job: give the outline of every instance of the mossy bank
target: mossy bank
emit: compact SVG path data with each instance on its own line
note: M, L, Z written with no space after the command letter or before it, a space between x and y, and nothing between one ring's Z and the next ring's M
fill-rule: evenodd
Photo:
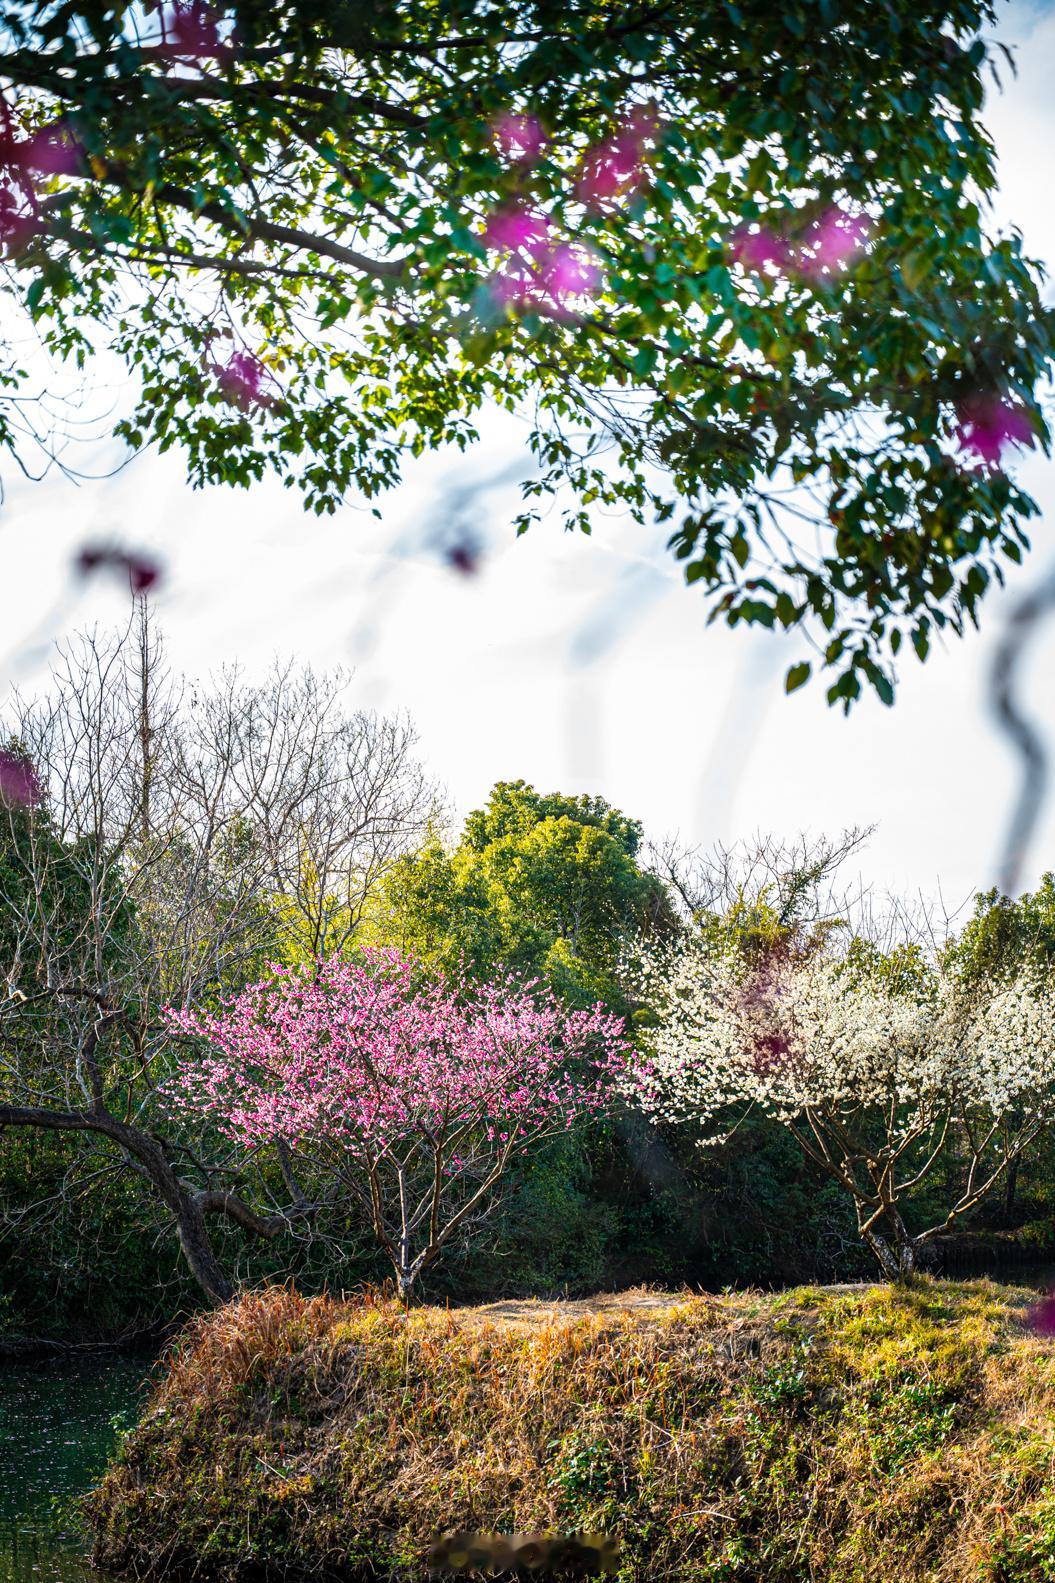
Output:
M419 1582L435 1530L607 1532L621 1539L624 1580L858 1583L1034 1583L1055 1578L1055 1344L1033 1334L1025 1321L1032 1293L983 1281L961 1284L924 1280L914 1288L799 1289L776 1296L662 1298L638 1294L597 1305L520 1305L452 1313L303 1299L285 1289L251 1296L195 1325L174 1348L141 1423L89 1503L97 1563L118 1571L255 1575L266 1569Z

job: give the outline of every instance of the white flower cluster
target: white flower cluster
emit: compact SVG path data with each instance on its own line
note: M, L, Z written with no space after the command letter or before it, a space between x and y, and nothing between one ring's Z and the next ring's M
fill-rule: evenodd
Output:
M649 1051L635 1071L633 1095L654 1120L705 1123L728 1106L749 1103L788 1123L812 1111L848 1117L866 1108L888 1115L893 1134L917 1132L941 1112L983 1112L995 1122L1013 1109L1035 1115L1055 1110L1055 995L1024 978L985 997L967 997L956 981L935 971L926 987L910 994L845 959L824 955L774 957L752 968L736 952L722 952L700 939L649 955L640 965L642 997L655 1016Z

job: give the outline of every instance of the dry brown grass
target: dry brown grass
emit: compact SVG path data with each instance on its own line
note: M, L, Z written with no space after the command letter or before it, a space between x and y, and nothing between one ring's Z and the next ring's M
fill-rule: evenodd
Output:
M882 1288L805 1289L779 1296L691 1297L641 1291L579 1304L495 1304L476 1310L403 1309L378 1300L347 1304L280 1290L251 1295L193 1327L175 1348L145 1417L93 1502L97 1560L111 1568L250 1574L267 1569L398 1580L423 1579L423 1559L437 1530L611 1532L622 1541L626 1583L739 1583L1039 1583L1055 1576L1055 1364L1051 1347L1022 1323L1029 1294L982 1283L924 1282L908 1293Z

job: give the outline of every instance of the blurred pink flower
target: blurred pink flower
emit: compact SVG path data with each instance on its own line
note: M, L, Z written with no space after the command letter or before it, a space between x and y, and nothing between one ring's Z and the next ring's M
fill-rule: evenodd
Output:
M746 226L741 226L734 232L730 241L730 251L733 259L749 270L762 270L768 263L780 268L787 267L791 261L791 250L786 240L775 232L765 227L753 230Z
M33 144L31 139L16 139L10 111L0 98L0 241L7 256L15 256L22 251L41 228L34 184L27 168L27 157Z
M1003 449L1009 444L1033 445L1033 430L1026 411L993 394L979 394L960 403L957 408L958 424L955 435L961 448L974 454L983 465L992 468L1000 467Z
M85 152L83 146L63 123L44 129L32 136L24 146L22 157L26 164L42 174L53 176L78 174L84 166Z
M868 216L851 214L836 205L831 207L812 224L798 250L796 262L798 269L805 275L818 275L839 269L862 252L872 232L872 223Z
M136 594L147 592L157 584L161 575L161 570L158 564L141 555L130 554L123 558L132 590Z
M488 219L485 234L485 240L489 246L514 251L523 251L538 260L547 249L550 226L550 222L545 216L537 215L521 209L507 209L496 213Z
M463 577L472 577L480 570L481 556L479 545L468 539L462 539L446 547L444 557L448 566Z
M161 569L160 564L144 554L127 551L115 546L92 545L84 547L78 554L75 563L77 570L81 576L88 576L101 569L111 570L126 578L133 594L145 594L160 581Z
M566 298L584 295L596 290L601 281L601 272L595 257L584 249L564 244L555 249L546 261L543 270L542 280L547 294L561 306Z
M577 184L578 195L587 203L598 204L629 194L640 186L644 178L638 146L631 138L623 137L614 139L591 152Z
M1055 1336L1055 1293L1048 1293L1041 1301L1029 1309L1027 1316L1027 1324L1039 1334L1048 1337Z
M655 113L647 107L640 107L632 112L624 129L588 151L577 186L577 193L584 202L595 205L629 195L640 188L647 176L647 141L656 135L659 123Z
M7 750L0 750L0 800L12 805L31 806L37 802L41 795L41 788L31 763L20 754Z
M534 161L538 159L546 142L546 136L540 121L533 115L521 115L506 113L494 123L493 130L496 142L503 154L519 162Z
M164 19L167 52L177 56L193 56L214 52L221 43L218 17L212 8L198 0L175 0L171 11Z
M754 227L744 224L733 232L730 243L731 257L749 270L761 271L769 264L782 271L794 271L806 278L821 279L842 267L863 250L871 234L873 223L867 216L854 216L838 206L832 206L813 222L799 242L793 245L781 232L764 225Z
M273 378L261 360L248 351L232 351L226 364L212 364L221 392L228 401L244 412L254 407L266 407L274 404L274 397L266 388Z

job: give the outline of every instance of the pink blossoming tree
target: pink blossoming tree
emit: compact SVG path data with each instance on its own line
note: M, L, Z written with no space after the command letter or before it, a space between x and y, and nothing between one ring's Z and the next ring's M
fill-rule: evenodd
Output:
M282 1145L287 1156L320 1168L359 1204L392 1265L402 1297L456 1236L466 1237L493 1208L511 1160L584 1116L606 1109L627 1060L620 1022L600 1009L573 1011L510 981L423 980L417 964L391 950L367 951L360 960L325 959L311 972L277 968L214 1013L186 1009L167 1012L170 1027L204 1042L205 1049L185 1058L168 1092L173 1109L210 1118L222 1133L242 1145Z

